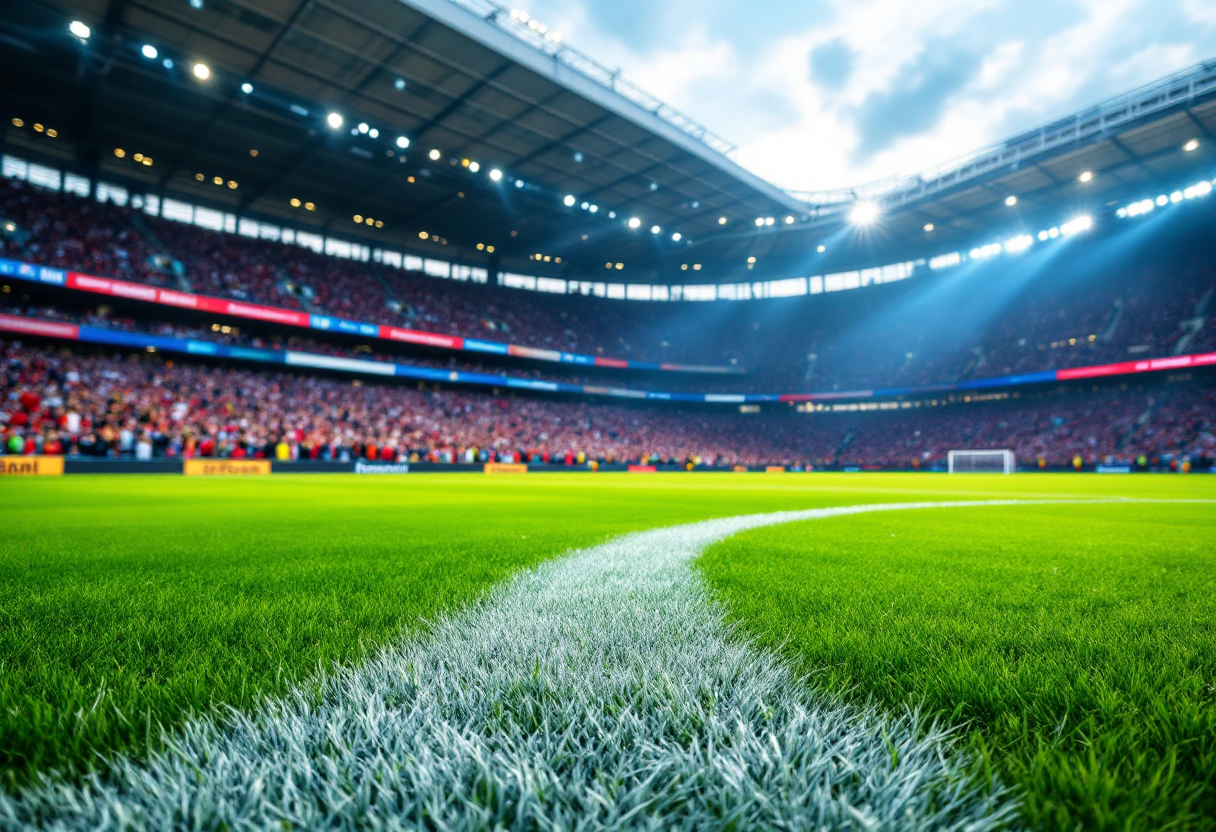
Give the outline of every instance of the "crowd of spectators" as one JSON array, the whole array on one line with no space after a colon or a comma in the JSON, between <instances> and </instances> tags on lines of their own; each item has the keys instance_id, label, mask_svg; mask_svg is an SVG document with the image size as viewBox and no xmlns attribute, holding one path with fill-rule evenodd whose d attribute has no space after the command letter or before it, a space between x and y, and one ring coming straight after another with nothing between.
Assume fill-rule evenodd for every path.
<instances>
[{"instance_id":1,"label":"crowd of spectators","mask_svg":"<svg viewBox=\"0 0 1216 832\"><path fill-rule=\"evenodd\" d=\"M1064 393L985 403L928 404L892 411L745 414L510 397L184 363L143 354L125 356L0 341L0 438L6 453L74 454L144 458L216 457L336 460L531 461L570 465L584 460L742 465L927 467L941 463L950 448L1013 448L1021 461L1059 467L1079 456L1088 464L1147 457L1155 464L1188 456L1207 465L1216 453L1216 388L1209 385L1166 385L1145 390Z\"/></svg>"},{"instance_id":2,"label":"crowd of spectators","mask_svg":"<svg viewBox=\"0 0 1216 832\"><path fill-rule=\"evenodd\" d=\"M1038 254L998 257L884 286L806 297L731 303L649 303L554 295L440 279L387 266L329 257L298 247L147 217L158 244L183 265L185 278L196 291L295 308L303 307L359 320L620 358L738 366L749 370L748 380L703 378L705 392L844 390L920 385L1216 349L1216 323L1208 321L1216 307L1216 254L1203 235L1152 246L1129 247L1111 257L1103 240L1070 242L1044 263ZM148 263L152 250L131 225L129 210L4 179L0 184L0 209L22 227L22 238L4 241L5 255L134 280L164 283L166 276Z\"/></svg>"}]
</instances>

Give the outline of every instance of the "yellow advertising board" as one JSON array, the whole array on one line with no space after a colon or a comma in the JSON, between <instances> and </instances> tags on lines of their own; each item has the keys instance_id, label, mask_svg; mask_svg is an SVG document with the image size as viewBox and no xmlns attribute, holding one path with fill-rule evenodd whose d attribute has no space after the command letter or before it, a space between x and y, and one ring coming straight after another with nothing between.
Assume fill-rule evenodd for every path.
<instances>
[{"instance_id":1,"label":"yellow advertising board","mask_svg":"<svg viewBox=\"0 0 1216 832\"><path fill-rule=\"evenodd\" d=\"M267 460L190 459L184 461L183 473L187 476L250 476L269 475L271 471L271 462Z\"/></svg>"},{"instance_id":2,"label":"yellow advertising board","mask_svg":"<svg viewBox=\"0 0 1216 832\"><path fill-rule=\"evenodd\" d=\"M64 474L64 458L60 456L5 456L0 458L0 475L11 476L58 476Z\"/></svg>"},{"instance_id":3,"label":"yellow advertising board","mask_svg":"<svg viewBox=\"0 0 1216 832\"><path fill-rule=\"evenodd\" d=\"M783 466L767 466L765 470L767 474L768 473L785 473L787 469Z\"/></svg>"},{"instance_id":4,"label":"yellow advertising board","mask_svg":"<svg viewBox=\"0 0 1216 832\"><path fill-rule=\"evenodd\" d=\"M525 464L519 463L486 463L484 467L484 473L489 474L520 474L527 473L529 467Z\"/></svg>"}]
</instances>

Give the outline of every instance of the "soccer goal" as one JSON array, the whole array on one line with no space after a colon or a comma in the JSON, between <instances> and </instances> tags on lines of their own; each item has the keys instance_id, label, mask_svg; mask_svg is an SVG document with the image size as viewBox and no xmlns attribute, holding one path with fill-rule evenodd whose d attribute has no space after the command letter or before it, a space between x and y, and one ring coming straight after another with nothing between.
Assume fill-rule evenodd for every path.
<instances>
[{"instance_id":1,"label":"soccer goal","mask_svg":"<svg viewBox=\"0 0 1216 832\"><path fill-rule=\"evenodd\" d=\"M1014 453L1010 450L950 450L948 454L948 470L950 474L959 473L995 473L1012 474L1016 469L1016 462Z\"/></svg>"}]
</instances>

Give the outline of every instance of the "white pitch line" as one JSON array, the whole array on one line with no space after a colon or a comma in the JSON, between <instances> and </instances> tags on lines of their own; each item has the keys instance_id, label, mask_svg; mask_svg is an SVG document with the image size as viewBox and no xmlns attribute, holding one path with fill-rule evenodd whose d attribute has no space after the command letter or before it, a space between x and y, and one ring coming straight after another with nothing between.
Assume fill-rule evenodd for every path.
<instances>
[{"instance_id":1,"label":"white pitch line","mask_svg":"<svg viewBox=\"0 0 1216 832\"><path fill-rule=\"evenodd\" d=\"M420 637L386 649L363 666L340 669L248 714L193 721L174 735L169 749L143 760L115 759L106 774L73 785L48 779L0 800L0 827L62 829L373 828L396 829L633 829L656 828L988 830L1010 824L1017 805L999 783L975 783L951 733L910 713L893 717L831 700L799 684L776 658L749 645L728 627L690 562L712 543L756 526L877 511L1026 504L1033 501L1004 500L852 506L729 518L627 535L528 570Z\"/></svg>"}]
</instances>

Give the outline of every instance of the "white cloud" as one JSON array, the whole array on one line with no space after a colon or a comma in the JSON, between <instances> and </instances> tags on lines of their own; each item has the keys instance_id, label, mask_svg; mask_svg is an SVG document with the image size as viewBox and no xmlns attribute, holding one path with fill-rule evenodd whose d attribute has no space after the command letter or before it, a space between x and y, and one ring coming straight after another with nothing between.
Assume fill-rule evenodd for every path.
<instances>
[{"instance_id":1,"label":"white cloud","mask_svg":"<svg viewBox=\"0 0 1216 832\"><path fill-rule=\"evenodd\" d=\"M1208 0L1183 0L1177 5L1151 0L963 0L793 0L787 5L770 0L763 16L735 0L663 0L642 8L643 17L605 18L605 7L587 5L601 0L538 0L534 13L548 12L570 42L609 65L620 66L626 77L740 146L738 162L783 187L816 190L850 187L887 177L912 175L1187 66L1216 51L1216 4ZM849 57L842 82L830 88L811 80L811 51L829 44ZM917 93L924 91L927 106L919 111ZM655 25L641 37L637 26Z\"/></svg>"}]
</instances>

